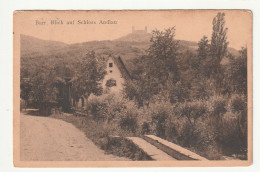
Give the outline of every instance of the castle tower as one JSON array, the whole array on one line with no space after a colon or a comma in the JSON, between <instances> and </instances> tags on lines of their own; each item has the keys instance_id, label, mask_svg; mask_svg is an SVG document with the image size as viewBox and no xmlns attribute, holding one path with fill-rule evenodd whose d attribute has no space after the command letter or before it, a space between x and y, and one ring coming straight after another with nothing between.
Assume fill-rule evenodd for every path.
<instances>
[{"instance_id":1,"label":"castle tower","mask_svg":"<svg viewBox=\"0 0 260 172\"><path fill-rule=\"evenodd\" d=\"M147 33L147 26L145 26L145 33Z\"/></svg>"},{"instance_id":2,"label":"castle tower","mask_svg":"<svg viewBox=\"0 0 260 172\"><path fill-rule=\"evenodd\" d=\"M135 31L135 27L133 25L132 27L132 33L136 32Z\"/></svg>"}]
</instances>

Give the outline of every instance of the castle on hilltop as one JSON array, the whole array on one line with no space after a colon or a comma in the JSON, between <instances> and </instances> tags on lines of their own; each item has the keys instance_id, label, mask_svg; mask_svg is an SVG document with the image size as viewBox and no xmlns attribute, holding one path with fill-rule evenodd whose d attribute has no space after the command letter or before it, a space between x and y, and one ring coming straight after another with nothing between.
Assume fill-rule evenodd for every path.
<instances>
[{"instance_id":1,"label":"castle on hilltop","mask_svg":"<svg viewBox=\"0 0 260 172\"><path fill-rule=\"evenodd\" d=\"M135 30L135 28L136 27L132 26L132 33L147 33L147 27L146 25L144 30Z\"/></svg>"}]
</instances>

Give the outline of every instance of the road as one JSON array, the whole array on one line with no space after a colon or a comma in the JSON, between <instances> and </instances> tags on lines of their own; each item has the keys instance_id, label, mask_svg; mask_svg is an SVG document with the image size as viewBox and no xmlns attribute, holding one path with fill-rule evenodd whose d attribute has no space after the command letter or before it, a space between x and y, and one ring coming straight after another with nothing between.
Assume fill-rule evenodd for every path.
<instances>
[{"instance_id":1,"label":"road","mask_svg":"<svg viewBox=\"0 0 260 172\"><path fill-rule=\"evenodd\" d=\"M21 134L20 141L20 156L22 161L124 161L129 159L112 155L107 154L102 150L100 149L78 129L71 124L60 120L47 117L34 116L26 115L22 113L21 116L21 126L20 130Z\"/></svg>"}]
</instances>

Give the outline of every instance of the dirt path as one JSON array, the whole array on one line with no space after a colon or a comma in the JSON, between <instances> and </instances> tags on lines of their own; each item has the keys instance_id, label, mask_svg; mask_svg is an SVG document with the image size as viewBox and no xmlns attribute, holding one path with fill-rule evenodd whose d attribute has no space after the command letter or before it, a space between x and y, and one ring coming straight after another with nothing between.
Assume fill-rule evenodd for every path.
<instances>
[{"instance_id":1,"label":"dirt path","mask_svg":"<svg viewBox=\"0 0 260 172\"><path fill-rule=\"evenodd\" d=\"M106 154L103 150L101 150L79 130L69 123L64 122L64 121L47 117L32 116L21 114L21 149L21 160L24 161L82 161L112 161L129 160L129 159Z\"/></svg>"}]
</instances>

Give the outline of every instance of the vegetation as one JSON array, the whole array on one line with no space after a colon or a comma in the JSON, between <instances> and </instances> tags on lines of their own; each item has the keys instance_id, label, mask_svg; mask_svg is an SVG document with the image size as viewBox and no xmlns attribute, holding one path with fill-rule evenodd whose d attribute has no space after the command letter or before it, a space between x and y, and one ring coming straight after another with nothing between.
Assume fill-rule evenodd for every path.
<instances>
[{"instance_id":1,"label":"vegetation","mask_svg":"<svg viewBox=\"0 0 260 172\"><path fill-rule=\"evenodd\" d=\"M104 150L108 153L109 153L122 157L128 157L129 159L141 161L150 160L152 160L150 156L148 156L145 152L130 141L122 137L110 137L115 135L115 130L113 129L114 125L110 126L105 123L104 121L96 119L95 120L90 116L85 116L65 115L61 113L56 113L51 115L51 117L59 119L61 119L74 125L78 128L85 133L86 136L90 139L100 148Z\"/></svg>"},{"instance_id":2,"label":"vegetation","mask_svg":"<svg viewBox=\"0 0 260 172\"><path fill-rule=\"evenodd\" d=\"M73 59L69 62L60 58L54 59L49 59L42 58L33 59L35 58L22 59L21 76L21 98L25 100L29 107L39 108L41 113L46 115L50 115L51 108L61 106L68 107L69 102L66 102L63 98L69 95L63 90L67 88L70 84L72 90L74 99L78 100L81 96L88 97L92 93L95 95L102 95L102 89L100 81L103 79L106 73L104 69L104 62L101 57L96 57L95 53L91 51L81 58L77 59ZM62 110L68 111L68 109L64 109Z\"/></svg>"},{"instance_id":3,"label":"vegetation","mask_svg":"<svg viewBox=\"0 0 260 172\"><path fill-rule=\"evenodd\" d=\"M102 93L101 81L102 81L106 73L104 69L104 67L103 63L98 63L98 61L95 55L95 51L92 51L87 53L84 57L77 62L76 69L76 73L73 78L72 83L73 81L72 88L74 96L77 99L82 96L85 96L87 99L92 92L95 95L101 95Z\"/></svg>"},{"instance_id":4,"label":"vegetation","mask_svg":"<svg viewBox=\"0 0 260 172\"><path fill-rule=\"evenodd\" d=\"M210 159L221 159L222 155L239 157L241 159L247 159L247 115L246 111L247 107L247 49L243 47L239 52L239 56L235 56L228 54L227 29L225 26L225 13L218 13L212 22L213 26L212 34L210 42L205 35L198 43L198 47L197 52L191 51L179 52L178 41L174 40L175 33L175 29L171 28L161 31L153 31L147 55L133 61L137 66L133 71L134 81L125 85L125 97L136 102L140 109L144 109L144 114L150 116L152 122L147 122L142 125L146 129L145 133L151 133L189 148ZM158 102L164 105L164 108L158 108ZM161 109L158 111L153 111L153 109Z\"/></svg>"},{"instance_id":5,"label":"vegetation","mask_svg":"<svg viewBox=\"0 0 260 172\"><path fill-rule=\"evenodd\" d=\"M89 97L87 105L83 112L92 117L58 117L63 119L68 120L86 132L86 135L92 139L105 150L116 150L112 153L121 152L115 147L129 144L122 140L117 142L108 139L112 136L141 136L145 134L153 134L178 144L210 159L224 159L224 156L232 156L241 159L247 159L247 48L242 47L237 56L228 52L228 30L225 25L225 13L219 13L213 18L212 34L210 40L204 35L195 48L187 48L191 43L175 40L175 27L169 28L163 31L153 30L149 44L128 42L120 43L116 42L99 42L103 45L102 52L95 42L90 46L99 53L92 52L75 56L71 50L65 55L57 54L52 58L45 56L41 58L32 57L22 58L21 65L21 98L30 106L34 106L43 109L63 102L59 99L60 85L72 84L74 96L78 98L82 96ZM127 67L130 71L132 80L125 83L123 98L112 94L102 92L100 84L105 74L104 67L104 59L101 54L111 53L110 49L105 46L114 46L115 43L118 47L114 50L123 55L132 52L131 57L135 56L140 58L127 58ZM137 155L131 154L129 150L119 155L126 154L133 159L148 158L141 152L135 151ZM113 87L116 83L112 80L107 83L108 87ZM66 82L66 78L72 78L70 83ZM78 46L74 45L74 51L78 50ZM96 95L89 98L90 93ZM131 48L127 49L126 45Z\"/></svg>"}]
</instances>

